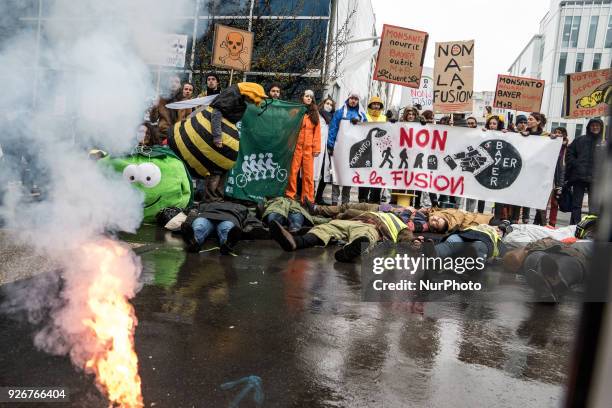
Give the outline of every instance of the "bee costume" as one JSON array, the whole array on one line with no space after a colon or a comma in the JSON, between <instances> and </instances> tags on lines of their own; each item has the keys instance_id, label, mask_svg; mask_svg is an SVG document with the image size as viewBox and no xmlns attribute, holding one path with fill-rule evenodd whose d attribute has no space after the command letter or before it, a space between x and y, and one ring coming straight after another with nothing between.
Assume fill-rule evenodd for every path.
<instances>
[{"instance_id":1,"label":"bee costume","mask_svg":"<svg viewBox=\"0 0 612 408\"><path fill-rule=\"evenodd\" d=\"M231 86L220 93L208 107L183 121L177 123L169 130L168 143L170 147L186 164L192 175L203 177L221 174L232 168L238 156L239 144L239 133L235 124L240 121L246 109L246 101L258 105L267 97L262 86L256 83L244 82ZM216 146L219 142L223 143L221 147Z\"/></svg>"}]
</instances>

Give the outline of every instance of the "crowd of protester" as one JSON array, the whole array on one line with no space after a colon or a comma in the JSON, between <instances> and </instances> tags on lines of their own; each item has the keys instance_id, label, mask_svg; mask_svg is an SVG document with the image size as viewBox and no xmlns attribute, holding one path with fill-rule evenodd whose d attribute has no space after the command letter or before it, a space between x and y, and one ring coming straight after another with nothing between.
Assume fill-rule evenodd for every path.
<instances>
[{"instance_id":1,"label":"crowd of protester","mask_svg":"<svg viewBox=\"0 0 612 408\"><path fill-rule=\"evenodd\" d=\"M337 102L328 96L317 104L314 91L306 90L301 96L301 101L306 107L289 171L285 195L259 203L254 215L244 204L224 198L224 172L215 172L205 177L194 177L196 188L194 207L181 212L167 210L160 213L162 224L171 229L180 230L189 251L198 252L208 237L215 231L223 254L232 253L237 242L243 239L267 237L276 240L284 250L290 251L337 242L346 243L336 253L336 261L351 262L365 249L383 240L418 243L424 239L420 234L434 233L447 235L428 254L435 256L452 256L454 251L452 243L470 243L475 253L488 259L504 256L503 244L505 237L513 231L524 231L521 236L545 234L537 228L555 227L560 206L571 213L570 225L581 223L584 195L588 193L590 227L597 211L595 207L593 175L596 151L605 144L603 121L594 118L588 122L586 133L570 143L565 127L556 127L549 134L545 129L547 121L544 114L537 112L518 116L507 124L504 116L493 114L489 106L481 126L476 117L463 114L454 114L436 119L432 110L422 110L420 106L406 106L397 114L385 108L383 101L377 96L370 97L364 110L360 102L364 95L352 90L345 101ZM562 142L547 209L537 209L531 225L530 208L491 202L493 210L487 213L485 201L425 193L419 191L387 190L373 187L358 187L356 194L357 202L351 202L351 186L338 185L331 173L331 182L326 182L326 171L336 148L342 121L355 125L361 122L411 122L473 128L482 127L482 131L501 131L508 137L540 137L561 138ZM169 78L168 89L148 111L145 120L137 129L138 144L143 147L168 144L169 130L201 108L168 109L167 104L193 99L196 94L193 84L181 81L177 75ZM210 72L198 97L223 96L218 75ZM412 193L415 202L409 206L398 206L394 197L403 193ZM268 98L283 99L281 84L273 83L266 90ZM316 184L314 161L320 154L323 162ZM533 285L547 286L551 295L550 285L541 283L543 278L537 274L530 277ZM213 132L216 114L225 112L213 103L211 112ZM331 183L331 202L325 202L325 191ZM327 127L327 140L321 141L323 127ZM223 142L216 135L213 140L217 148ZM235 123L244 112L243 106L240 114L230 122ZM577 233L575 226L568 236ZM510 255L510 260L516 264L516 258Z\"/></svg>"}]
</instances>

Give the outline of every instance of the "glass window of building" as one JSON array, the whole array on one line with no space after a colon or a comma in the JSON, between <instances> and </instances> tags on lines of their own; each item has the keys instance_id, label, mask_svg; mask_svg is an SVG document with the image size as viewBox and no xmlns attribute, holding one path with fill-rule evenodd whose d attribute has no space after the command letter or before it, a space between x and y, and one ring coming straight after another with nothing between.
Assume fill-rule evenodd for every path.
<instances>
[{"instance_id":1,"label":"glass window of building","mask_svg":"<svg viewBox=\"0 0 612 408\"><path fill-rule=\"evenodd\" d=\"M558 67L558 82L560 82L564 81L566 69L567 59L567 52L561 52L560 55Z\"/></svg>"},{"instance_id":2,"label":"glass window of building","mask_svg":"<svg viewBox=\"0 0 612 408\"><path fill-rule=\"evenodd\" d=\"M564 25L562 37L562 48L573 48L577 47L579 30L580 26L581 18L580 16L566 16L564 21Z\"/></svg>"},{"instance_id":3,"label":"glass window of building","mask_svg":"<svg viewBox=\"0 0 612 408\"><path fill-rule=\"evenodd\" d=\"M254 0L254 14L264 16L268 16L272 15L277 16L329 16L330 0Z\"/></svg>"},{"instance_id":4,"label":"glass window of building","mask_svg":"<svg viewBox=\"0 0 612 408\"><path fill-rule=\"evenodd\" d=\"M225 16L243 16L245 17L249 15L250 11L251 0L203 0L200 5L199 12L200 16L212 16L216 17Z\"/></svg>"},{"instance_id":5,"label":"glass window of building","mask_svg":"<svg viewBox=\"0 0 612 408\"><path fill-rule=\"evenodd\" d=\"M600 68L602 55L601 53L595 53L593 57L592 70L596 70Z\"/></svg>"},{"instance_id":6,"label":"glass window of building","mask_svg":"<svg viewBox=\"0 0 612 408\"><path fill-rule=\"evenodd\" d=\"M572 16L566 16L564 20L564 24L562 36L562 48L568 48L569 46L570 36L571 32Z\"/></svg>"},{"instance_id":7,"label":"glass window of building","mask_svg":"<svg viewBox=\"0 0 612 408\"><path fill-rule=\"evenodd\" d=\"M573 136L577 137L581 135L582 134L583 124L577 124L575 130L575 135Z\"/></svg>"},{"instance_id":8,"label":"glass window of building","mask_svg":"<svg viewBox=\"0 0 612 408\"><path fill-rule=\"evenodd\" d=\"M597 32L599 17L598 15L593 15L595 16L591 16L588 35L587 46L589 48L593 48L595 45L596 36Z\"/></svg>"},{"instance_id":9,"label":"glass window of building","mask_svg":"<svg viewBox=\"0 0 612 408\"><path fill-rule=\"evenodd\" d=\"M584 53L578 53L576 57L575 69L574 72L582 72L583 68L584 57Z\"/></svg>"},{"instance_id":10,"label":"glass window of building","mask_svg":"<svg viewBox=\"0 0 612 408\"><path fill-rule=\"evenodd\" d=\"M580 26L581 18L580 16L574 16L572 20L571 35L570 42L570 46L573 48L577 47L578 42L578 38Z\"/></svg>"},{"instance_id":11,"label":"glass window of building","mask_svg":"<svg viewBox=\"0 0 612 408\"><path fill-rule=\"evenodd\" d=\"M612 14L609 18L608 24L606 37L605 40L605 48L612 48Z\"/></svg>"}]
</instances>

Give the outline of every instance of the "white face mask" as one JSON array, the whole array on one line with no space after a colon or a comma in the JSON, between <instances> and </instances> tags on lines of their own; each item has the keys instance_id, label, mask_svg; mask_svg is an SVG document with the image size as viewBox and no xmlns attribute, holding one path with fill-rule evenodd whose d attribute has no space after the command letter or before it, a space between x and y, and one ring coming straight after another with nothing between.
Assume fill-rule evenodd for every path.
<instances>
[{"instance_id":1,"label":"white face mask","mask_svg":"<svg viewBox=\"0 0 612 408\"><path fill-rule=\"evenodd\" d=\"M323 109L327 112L331 112L332 110L332 106L327 104L325 105L324 105Z\"/></svg>"}]
</instances>

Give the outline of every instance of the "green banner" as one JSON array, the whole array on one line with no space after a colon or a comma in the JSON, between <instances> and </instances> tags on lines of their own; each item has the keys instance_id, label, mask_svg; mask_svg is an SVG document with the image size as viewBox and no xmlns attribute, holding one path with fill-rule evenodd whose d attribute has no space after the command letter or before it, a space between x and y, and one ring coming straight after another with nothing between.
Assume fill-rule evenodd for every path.
<instances>
[{"instance_id":1,"label":"green banner","mask_svg":"<svg viewBox=\"0 0 612 408\"><path fill-rule=\"evenodd\" d=\"M301 124L306 108L301 104L277 100L263 102L260 107L249 104L240 124L240 144L238 158L233 168L229 171L225 185L225 194L231 198L253 201L260 201L267 197L283 196L287 184L288 174Z\"/></svg>"}]
</instances>

